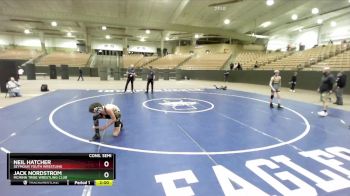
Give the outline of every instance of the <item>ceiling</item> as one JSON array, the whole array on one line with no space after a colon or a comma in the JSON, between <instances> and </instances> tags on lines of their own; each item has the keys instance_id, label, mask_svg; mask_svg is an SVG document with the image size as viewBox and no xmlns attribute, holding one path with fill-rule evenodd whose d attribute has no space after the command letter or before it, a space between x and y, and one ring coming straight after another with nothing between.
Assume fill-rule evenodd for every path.
<instances>
[{"instance_id":1,"label":"ceiling","mask_svg":"<svg viewBox=\"0 0 350 196\"><path fill-rule=\"evenodd\" d=\"M56 37L65 37L67 32L72 32L72 35L78 39L105 39L105 35L110 35L112 39L121 39L126 37L130 40L139 40L142 36L147 41L159 41L167 37L172 40L185 39L193 39L194 35L206 36L237 40L241 42L256 42L256 37L249 36L251 33L269 36L279 33L286 33L300 27L307 28L317 26L316 19L321 18L326 22L350 14L350 5L349 0L274 0L274 5L266 6L266 0L0 0L0 33L23 34L24 29L30 29L32 34ZM311 14L311 9L316 7L321 11L316 15ZM265 28L260 25L268 20L272 24ZM292 14L298 14L298 20L294 21L290 18ZM59 25L55 27L50 26L51 21L56 21ZM227 25L222 22L228 18L231 22ZM108 26L106 31L101 30L102 25ZM145 33L145 29L151 29L150 35Z\"/></svg>"}]
</instances>

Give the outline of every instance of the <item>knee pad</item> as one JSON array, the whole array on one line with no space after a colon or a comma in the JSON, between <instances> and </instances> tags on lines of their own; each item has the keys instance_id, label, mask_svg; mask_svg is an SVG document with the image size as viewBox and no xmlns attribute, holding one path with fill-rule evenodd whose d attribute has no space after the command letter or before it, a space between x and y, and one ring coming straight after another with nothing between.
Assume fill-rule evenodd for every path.
<instances>
[{"instance_id":1,"label":"knee pad","mask_svg":"<svg viewBox=\"0 0 350 196\"><path fill-rule=\"evenodd\" d=\"M99 115L94 115L93 118L94 126L98 126L99 125L99 121L98 118L99 120Z\"/></svg>"},{"instance_id":2,"label":"knee pad","mask_svg":"<svg viewBox=\"0 0 350 196\"><path fill-rule=\"evenodd\" d=\"M275 98L274 97L274 95L271 95L271 99Z\"/></svg>"},{"instance_id":3,"label":"knee pad","mask_svg":"<svg viewBox=\"0 0 350 196\"><path fill-rule=\"evenodd\" d=\"M94 120L94 126L99 126L99 120Z\"/></svg>"},{"instance_id":4,"label":"knee pad","mask_svg":"<svg viewBox=\"0 0 350 196\"><path fill-rule=\"evenodd\" d=\"M122 124L120 120L119 120L115 122L115 127L118 127Z\"/></svg>"}]
</instances>

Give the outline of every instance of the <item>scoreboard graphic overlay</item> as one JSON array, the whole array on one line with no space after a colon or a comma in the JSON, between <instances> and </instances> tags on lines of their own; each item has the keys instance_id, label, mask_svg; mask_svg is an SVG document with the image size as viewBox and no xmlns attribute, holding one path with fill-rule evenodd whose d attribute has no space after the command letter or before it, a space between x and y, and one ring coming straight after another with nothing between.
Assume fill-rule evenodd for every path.
<instances>
[{"instance_id":1,"label":"scoreboard graphic overlay","mask_svg":"<svg viewBox=\"0 0 350 196\"><path fill-rule=\"evenodd\" d=\"M108 186L112 185L115 178L115 154L111 153L67 153L63 154L59 153L9 153L7 156L8 169L7 178L11 181L11 185L87 185Z\"/></svg>"}]
</instances>

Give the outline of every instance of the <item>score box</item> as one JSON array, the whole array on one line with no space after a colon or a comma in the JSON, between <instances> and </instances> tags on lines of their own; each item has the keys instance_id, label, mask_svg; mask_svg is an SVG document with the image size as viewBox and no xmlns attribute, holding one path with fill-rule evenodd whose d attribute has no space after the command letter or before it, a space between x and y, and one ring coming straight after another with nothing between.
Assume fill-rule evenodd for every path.
<instances>
[{"instance_id":1,"label":"score box","mask_svg":"<svg viewBox=\"0 0 350 196\"><path fill-rule=\"evenodd\" d=\"M113 184L113 180L95 180L95 186L112 186Z\"/></svg>"},{"instance_id":2,"label":"score box","mask_svg":"<svg viewBox=\"0 0 350 196\"><path fill-rule=\"evenodd\" d=\"M9 153L7 156L7 178L12 182L11 185L94 185L96 180L103 182L98 185L106 184L104 186L111 184L116 177L116 163L115 161L116 157L114 153Z\"/></svg>"}]
</instances>

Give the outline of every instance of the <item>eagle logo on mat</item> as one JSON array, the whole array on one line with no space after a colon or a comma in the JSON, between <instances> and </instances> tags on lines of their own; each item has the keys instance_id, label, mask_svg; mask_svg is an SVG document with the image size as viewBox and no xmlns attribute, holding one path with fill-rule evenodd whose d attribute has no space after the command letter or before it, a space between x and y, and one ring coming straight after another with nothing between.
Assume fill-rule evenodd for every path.
<instances>
[{"instance_id":1,"label":"eagle logo on mat","mask_svg":"<svg viewBox=\"0 0 350 196\"><path fill-rule=\"evenodd\" d=\"M207 101L197 99L187 98L161 98L157 99L153 99L145 101L143 104L144 107L151 110L163 112L168 113L166 112L179 113L193 113L202 112L210 110L214 108L213 104Z\"/></svg>"}]
</instances>

